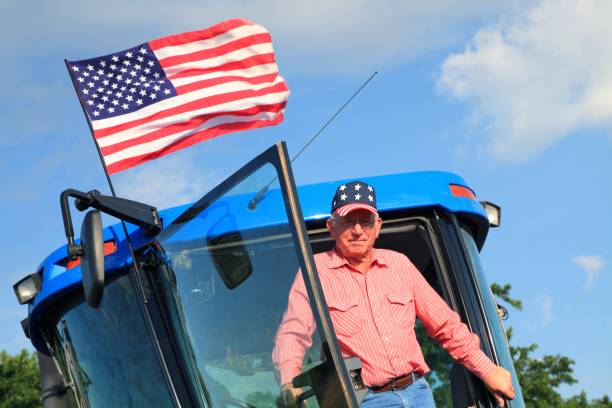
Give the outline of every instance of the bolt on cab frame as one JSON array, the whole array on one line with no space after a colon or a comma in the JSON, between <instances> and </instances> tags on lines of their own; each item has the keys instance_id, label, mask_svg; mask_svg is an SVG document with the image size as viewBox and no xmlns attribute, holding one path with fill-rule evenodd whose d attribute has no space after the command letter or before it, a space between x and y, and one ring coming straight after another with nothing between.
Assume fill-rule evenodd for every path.
<instances>
[{"instance_id":1,"label":"bolt on cab frame","mask_svg":"<svg viewBox=\"0 0 612 408\"><path fill-rule=\"evenodd\" d=\"M78 260L68 259L66 245L45 258L31 284L32 296L22 299L30 305L24 327L40 357L45 406L249 407L276 407L279 389L272 360L276 332L287 307L288 294L297 272L303 275L316 327L304 358L302 374L293 379L308 407L357 407L365 391L359 384L359 360L343 358L334 330L350 335L351 328L334 326L335 314L348 311L352 305L327 305L312 255L334 247L324 223L329 214L329 200L340 181L295 187L285 146L282 141L258 156L194 204L159 212L163 228L154 237L143 228L126 224L133 252L120 225L105 228L101 234L103 267L102 294L94 308L86 302L83 288L86 253ZM376 246L405 253L439 294L481 340L481 348L495 362L511 371L517 396L506 404L514 408L524 406L497 306L483 272L478 253L485 241L490 224L486 214L465 182L457 175L441 172L423 172L363 178L377 188L379 213L384 223ZM427 336L422 325L417 324L416 331L431 372L429 378L438 406L496 407L481 381L459 366ZM397 301L398 316L407 305ZM263 194L261 189L273 179L274 183Z\"/></svg>"}]
</instances>

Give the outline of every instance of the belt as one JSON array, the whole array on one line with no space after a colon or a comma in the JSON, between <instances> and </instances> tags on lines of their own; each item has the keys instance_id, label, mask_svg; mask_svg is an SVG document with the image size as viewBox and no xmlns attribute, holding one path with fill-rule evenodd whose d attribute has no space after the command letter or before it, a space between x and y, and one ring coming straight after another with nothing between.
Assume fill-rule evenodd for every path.
<instances>
[{"instance_id":1,"label":"belt","mask_svg":"<svg viewBox=\"0 0 612 408\"><path fill-rule=\"evenodd\" d=\"M389 382L381 386L375 387L371 387L371 390L375 393L390 391L399 390L404 388L408 386L416 381L421 378L421 374L412 372L404 376L398 377L393 379Z\"/></svg>"}]
</instances>

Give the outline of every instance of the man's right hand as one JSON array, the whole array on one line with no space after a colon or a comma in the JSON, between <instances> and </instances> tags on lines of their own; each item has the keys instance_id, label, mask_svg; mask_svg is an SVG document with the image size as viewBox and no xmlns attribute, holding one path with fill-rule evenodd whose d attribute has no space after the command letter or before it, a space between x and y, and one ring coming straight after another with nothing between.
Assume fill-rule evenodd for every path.
<instances>
[{"instance_id":1,"label":"man's right hand","mask_svg":"<svg viewBox=\"0 0 612 408\"><path fill-rule=\"evenodd\" d=\"M512 382L512 377L509 371L502 367L496 366L493 370L484 380L486 386L495 398L500 408L505 406L504 398L511 400L515 398L515 391Z\"/></svg>"},{"instance_id":2,"label":"man's right hand","mask_svg":"<svg viewBox=\"0 0 612 408\"><path fill-rule=\"evenodd\" d=\"M295 388L291 382L286 384L282 385L280 395L278 401L278 406L281 408L288 408L305 407L305 404L303 400L298 406L297 397L302 394L303 390L300 388Z\"/></svg>"}]
</instances>

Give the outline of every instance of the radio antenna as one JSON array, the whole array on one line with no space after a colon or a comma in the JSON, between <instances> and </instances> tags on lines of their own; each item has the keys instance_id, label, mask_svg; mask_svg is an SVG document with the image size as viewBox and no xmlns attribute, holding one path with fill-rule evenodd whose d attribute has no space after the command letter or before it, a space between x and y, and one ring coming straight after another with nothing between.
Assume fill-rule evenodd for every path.
<instances>
[{"instance_id":1,"label":"radio antenna","mask_svg":"<svg viewBox=\"0 0 612 408\"><path fill-rule=\"evenodd\" d=\"M379 72L375 71L370 76L353 94L336 112L319 130L290 161L292 164L301 154L326 128L348 105L361 91L374 77Z\"/></svg>"},{"instance_id":2,"label":"radio antenna","mask_svg":"<svg viewBox=\"0 0 612 408\"><path fill-rule=\"evenodd\" d=\"M290 159L290 163L292 163L300 156L303 151L313 143L316 139L352 101L374 77L379 72L375 71L370 76L346 101L315 134L300 150L294 157ZM277 177L276 177L261 189L254 198L249 201L248 208L252 210L256 208L257 205L261 200L272 184L276 181Z\"/></svg>"}]
</instances>

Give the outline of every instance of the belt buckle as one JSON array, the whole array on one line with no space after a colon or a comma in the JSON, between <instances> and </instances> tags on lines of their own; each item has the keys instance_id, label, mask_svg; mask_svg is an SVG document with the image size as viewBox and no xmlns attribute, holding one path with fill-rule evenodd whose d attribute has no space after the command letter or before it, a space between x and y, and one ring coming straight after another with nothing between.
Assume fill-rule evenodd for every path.
<instances>
[{"instance_id":1,"label":"belt buckle","mask_svg":"<svg viewBox=\"0 0 612 408\"><path fill-rule=\"evenodd\" d=\"M397 391L398 389L397 390L395 385L397 378L394 378L391 382L391 388L393 391Z\"/></svg>"},{"instance_id":2,"label":"belt buckle","mask_svg":"<svg viewBox=\"0 0 612 408\"><path fill-rule=\"evenodd\" d=\"M413 380L408 383L398 388L396 388L396 382L398 379L399 378L394 378L391 383L391 387L393 391L398 391L403 389L415 382L415 375L414 371L409 374ZM408 375L404 376L407 377Z\"/></svg>"}]
</instances>

